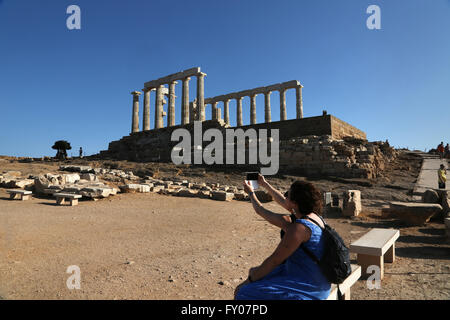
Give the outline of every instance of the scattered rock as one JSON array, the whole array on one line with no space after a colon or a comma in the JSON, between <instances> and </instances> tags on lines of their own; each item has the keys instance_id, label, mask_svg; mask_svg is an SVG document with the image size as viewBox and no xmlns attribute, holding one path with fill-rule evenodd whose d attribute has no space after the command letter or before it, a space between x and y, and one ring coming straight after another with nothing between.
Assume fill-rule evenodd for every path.
<instances>
[{"instance_id":1,"label":"scattered rock","mask_svg":"<svg viewBox=\"0 0 450 320\"><path fill-rule=\"evenodd\" d=\"M98 180L95 174L89 173L84 173L80 175L81 179L89 181L96 181Z\"/></svg>"},{"instance_id":2,"label":"scattered rock","mask_svg":"<svg viewBox=\"0 0 450 320\"><path fill-rule=\"evenodd\" d=\"M137 192L142 193L146 193L150 192L151 189L150 186L149 186L145 184L129 184L120 186L119 187L121 191L121 192L128 193Z\"/></svg>"},{"instance_id":3,"label":"scattered rock","mask_svg":"<svg viewBox=\"0 0 450 320\"><path fill-rule=\"evenodd\" d=\"M190 189L182 189L178 191L177 191L175 195L177 196L184 197L196 197L198 192Z\"/></svg>"},{"instance_id":4,"label":"scattered rock","mask_svg":"<svg viewBox=\"0 0 450 320\"><path fill-rule=\"evenodd\" d=\"M230 201L233 199L234 195L233 193L229 193L222 191L213 191L212 190L211 197L213 200L224 201Z\"/></svg>"},{"instance_id":5,"label":"scattered rock","mask_svg":"<svg viewBox=\"0 0 450 320\"><path fill-rule=\"evenodd\" d=\"M422 202L425 203L439 203L439 194L434 190L427 190L423 193L422 198Z\"/></svg>"}]
</instances>

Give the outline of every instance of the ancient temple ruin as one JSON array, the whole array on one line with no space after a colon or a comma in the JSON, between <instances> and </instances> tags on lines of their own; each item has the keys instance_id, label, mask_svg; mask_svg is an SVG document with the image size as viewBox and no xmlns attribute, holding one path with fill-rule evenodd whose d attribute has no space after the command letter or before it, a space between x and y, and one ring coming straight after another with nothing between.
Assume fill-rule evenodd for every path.
<instances>
[{"instance_id":1,"label":"ancient temple ruin","mask_svg":"<svg viewBox=\"0 0 450 320\"><path fill-rule=\"evenodd\" d=\"M98 156L102 158L148 162L171 162L171 150L179 143L171 140L172 132L180 127L194 133L194 122L202 121L202 132L211 128L217 129L224 133L226 129L242 130L254 129L258 132L262 129L278 129L280 145L279 158L281 170L294 170L303 174L324 174L345 177L375 177L392 155L386 153L389 148L377 142L371 143L367 142L365 133L357 128L325 112L317 116L303 117L302 84L297 80L293 80L216 96L205 98L205 74L198 66L154 80L146 82L143 89L143 103L142 126L139 122L140 116L139 103L141 91L133 91L131 133L109 144L108 150L102 151ZM175 123L176 108L175 95L176 86L180 81L182 86L181 106L180 110L181 120L179 124ZM279 103L280 121L272 121L272 112L275 110L271 103L271 92L279 91ZM257 119L256 95L264 95L264 121ZM244 125L242 101L247 96L250 100L250 123ZM230 102L236 99L236 126L232 127L230 121ZM287 106L286 101L286 90L295 90L295 106ZM193 100L189 95L189 84L192 77L196 77L196 95ZM287 119L287 108L295 108L295 119ZM156 95L154 108L151 113L150 96L153 90ZM211 105L211 119L205 118L205 107ZM151 130L151 120L155 122ZM163 108L167 104L166 113ZM198 146L192 145L192 150ZM262 138L258 135L258 141ZM205 148L206 144L200 147Z\"/></svg>"},{"instance_id":2,"label":"ancient temple ruin","mask_svg":"<svg viewBox=\"0 0 450 320\"><path fill-rule=\"evenodd\" d=\"M205 106L211 105L212 120L218 120L222 119L220 110L217 105L223 103L223 120L226 125L230 125L229 108L229 101L235 98L237 107L236 114L236 120L237 126L243 126L242 105L243 98L250 97L250 124L257 124L256 107L256 96L263 93L265 97L265 123L271 122L271 103L270 96L273 91L279 91L280 97L280 121L287 121L286 102L286 91L290 89L294 89L296 93L296 119L303 119L302 86L299 81L295 80L252 89L227 94L204 99L204 79L206 74L200 71L200 67L196 67L173 74L154 80L145 83L143 88L144 96L143 122L142 129L144 132L150 130L150 95L152 91L156 92L154 112L154 129L158 129L163 128L163 117L167 115L167 127L175 126L175 88L179 80L182 84L181 125L192 123L194 121L205 121ZM139 132L139 97L142 93L138 91L133 91L132 127L132 133ZM190 103L189 90L189 83L192 77L196 77L197 81L196 99ZM167 102L164 97L168 97L168 104L167 113L163 111L163 105Z\"/></svg>"}]
</instances>

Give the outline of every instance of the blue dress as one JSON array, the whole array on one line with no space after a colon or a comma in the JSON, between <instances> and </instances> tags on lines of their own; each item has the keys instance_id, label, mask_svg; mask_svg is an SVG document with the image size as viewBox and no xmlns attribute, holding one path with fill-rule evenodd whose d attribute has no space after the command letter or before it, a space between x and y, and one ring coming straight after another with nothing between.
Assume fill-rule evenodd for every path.
<instances>
[{"instance_id":1,"label":"blue dress","mask_svg":"<svg viewBox=\"0 0 450 320\"><path fill-rule=\"evenodd\" d=\"M315 262L299 247L286 261L285 263L278 266L270 273L262 279L245 285L240 288L236 296L236 300L324 300L329 296L331 286ZM306 226L311 230L311 238L304 244L319 260L322 257L324 246L322 238L321 240L322 229L315 224L305 219L297 219L295 223L301 223Z\"/></svg>"}]
</instances>

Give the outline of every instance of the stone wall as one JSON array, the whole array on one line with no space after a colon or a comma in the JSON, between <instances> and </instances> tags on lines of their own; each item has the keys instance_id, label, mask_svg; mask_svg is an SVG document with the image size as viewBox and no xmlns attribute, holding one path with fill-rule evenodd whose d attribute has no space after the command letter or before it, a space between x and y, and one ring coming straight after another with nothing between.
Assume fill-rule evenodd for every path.
<instances>
[{"instance_id":1,"label":"stone wall","mask_svg":"<svg viewBox=\"0 0 450 320\"><path fill-rule=\"evenodd\" d=\"M328 135L322 136L308 136L290 139L280 143L280 172L293 172L307 176L331 176L349 178L375 178L379 176L384 169L387 163L394 159L397 155L395 150L386 143L382 142L369 142L365 140L353 138L335 139Z\"/></svg>"},{"instance_id":2,"label":"stone wall","mask_svg":"<svg viewBox=\"0 0 450 320\"><path fill-rule=\"evenodd\" d=\"M367 143L365 133L358 129L331 115L258 124L231 128L235 129L242 128L244 131L251 128L256 129L280 129L280 148L279 152L280 172L293 172L307 176L324 175L340 177L375 178L381 173L386 163L396 156L394 150L384 143L380 142ZM195 124L188 124L147 131L133 133L117 141L111 142L107 151L103 151L98 155L102 158L149 162L153 161L162 162L171 162L171 150L179 141L171 142L172 131L179 128L184 128L193 133ZM223 132L229 127L221 120L202 121L202 132L213 127ZM207 141L202 144L204 149L211 142ZM248 159L248 149L245 158ZM248 140L245 146L248 148Z\"/></svg>"}]
</instances>

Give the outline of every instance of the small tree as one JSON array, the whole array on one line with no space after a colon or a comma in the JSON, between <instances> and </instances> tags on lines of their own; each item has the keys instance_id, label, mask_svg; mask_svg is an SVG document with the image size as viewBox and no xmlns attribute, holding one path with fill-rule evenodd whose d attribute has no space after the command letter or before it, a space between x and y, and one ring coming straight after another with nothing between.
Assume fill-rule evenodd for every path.
<instances>
[{"instance_id":1,"label":"small tree","mask_svg":"<svg viewBox=\"0 0 450 320\"><path fill-rule=\"evenodd\" d=\"M56 158L59 159L63 159L63 160L67 158L67 150L71 150L72 148L69 142L68 142L64 140L59 140L58 142L57 140L51 148L57 150Z\"/></svg>"}]
</instances>

